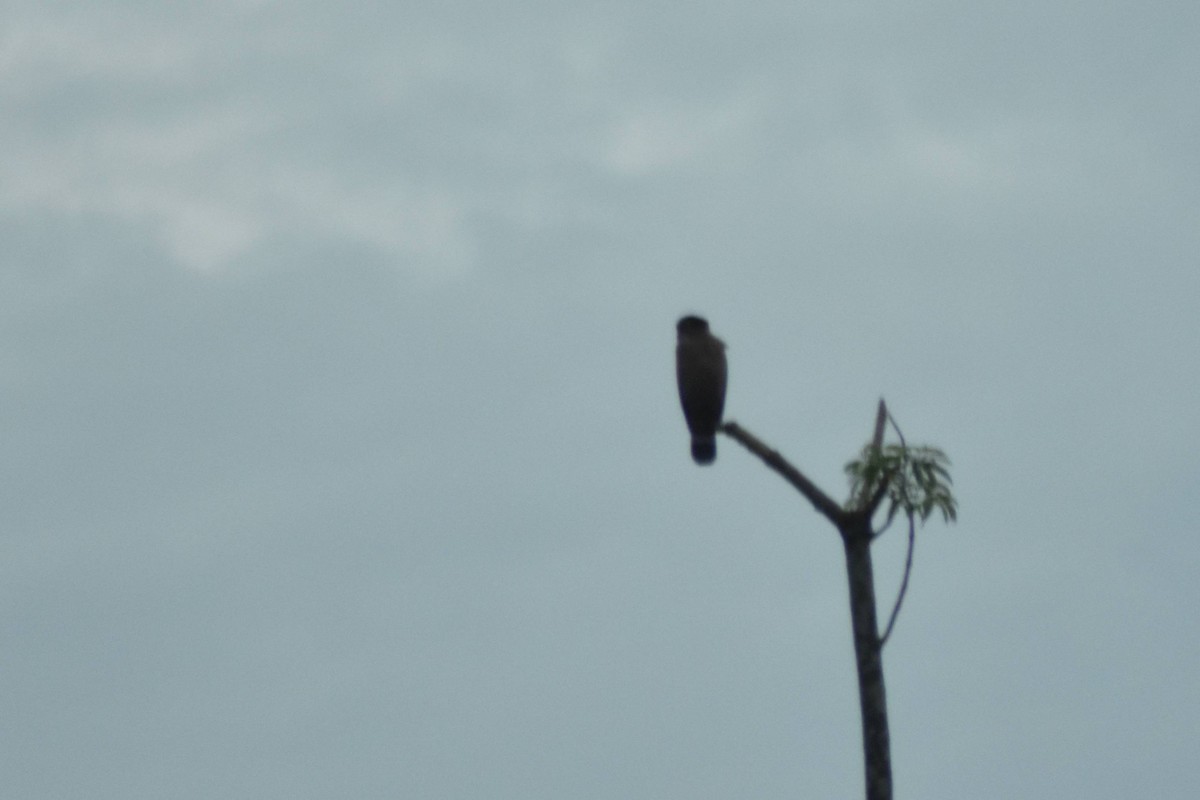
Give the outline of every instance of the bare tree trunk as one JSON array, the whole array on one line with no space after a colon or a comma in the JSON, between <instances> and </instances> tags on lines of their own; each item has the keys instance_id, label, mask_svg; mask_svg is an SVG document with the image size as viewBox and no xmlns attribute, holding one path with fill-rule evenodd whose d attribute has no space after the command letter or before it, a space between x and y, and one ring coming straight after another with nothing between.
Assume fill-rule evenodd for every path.
<instances>
[{"instance_id":1,"label":"bare tree trunk","mask_svg":"<svg viewBox=\"0 0 1200 800\"><path fill-rule=\"evenodd\" d=\"M870 551L872 532L868 518L856 515L845 519L839 527L845 550L861 709L867 800L892 800L892 791L889 733L881 649L876 612L872 562Z\"/></svg>"},{"instance_id":2,"label":"bare tree trunk","mask_svg":"<svg viewBox=\"0 0 1200 800\"><path fill-rule=\"evenodd\" d=\"M868 498L863 498L850 510L843 509L782 456L733 421L727 421L720 430L746 447L797 489L813 506L836 526L842 538L846 557L854 643L860 696L867 800L893 800L889 732L881 654L882 644L879 636L870 545L874 536L871 524L872 515L884 496L886 481ZM877 451L881 446L887 410L881 400L877 416L873 446Z\"/></svg>"}]
</instances>

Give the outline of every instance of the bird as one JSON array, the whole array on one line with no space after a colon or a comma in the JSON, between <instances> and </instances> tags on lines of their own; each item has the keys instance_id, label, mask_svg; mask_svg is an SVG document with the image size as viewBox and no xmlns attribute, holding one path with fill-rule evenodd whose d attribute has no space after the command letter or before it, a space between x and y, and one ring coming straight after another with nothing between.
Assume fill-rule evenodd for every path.
<instances>
[{"instance_id":1,"label":"bird","mask_svg":"<svg viewBox=\"0 0 1200 800\"><path fill-rule=\"evenodd\" d=\"M677 322L676 374L682 408L691 436L691 452L693 460L699 465L710 465L716 458L715 434L722 418L727 378L727 368L724 343L710 333L708 321L701 317L688 314Z\"/></svg>"}]
</instances>

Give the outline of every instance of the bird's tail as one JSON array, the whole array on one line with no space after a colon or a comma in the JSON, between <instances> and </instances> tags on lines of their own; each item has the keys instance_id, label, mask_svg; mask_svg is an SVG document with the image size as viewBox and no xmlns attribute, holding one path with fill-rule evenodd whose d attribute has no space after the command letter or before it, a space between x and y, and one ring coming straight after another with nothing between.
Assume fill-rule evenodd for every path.
<instances>
[{"instance_id":1,"label":"bird's tail","mask_svg":"<svg viewBox=\"0 0 1200 800\"><path fill-rule=\"evenodd\" d=\"M691 453L694 461L700 465L707 465L713 463L716 457L716 444L715 437L711 435L694 435L691 440Z\"/></svg>"}]
</instances>

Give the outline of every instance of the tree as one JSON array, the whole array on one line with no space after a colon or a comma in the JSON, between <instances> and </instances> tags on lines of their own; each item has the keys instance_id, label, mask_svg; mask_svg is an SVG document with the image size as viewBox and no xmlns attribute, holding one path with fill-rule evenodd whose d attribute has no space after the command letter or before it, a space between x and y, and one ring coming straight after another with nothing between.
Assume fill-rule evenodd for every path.
<instances>
[{"instance_id":1,"label":"tree","mask_svg":"<svg viewBox=\"0 0 1200 800\"><path fill-rule=\"evenodd\" d=\"M881 398L873 436L860 455L844 467L852 485L846 505L838 504L777 452L731 420L721 426L720 431L739 442L796 488L839 531L845 551L860 700L867 800L889 800L893 797L888 720L881 651L893 629L908 586L918 517L923 524L936 509L947 523L956 519L957 505L950 488L949 461L941 450L927 446L909 447ZM908 547L901 586L882 636L879 632L870 545L885 531L902 511L908 522ZM890 420L900 443L884 445L884 433ZM883 524L876 531L873 520L885 500L888 505Z\"/></svg>"}]
</instances>

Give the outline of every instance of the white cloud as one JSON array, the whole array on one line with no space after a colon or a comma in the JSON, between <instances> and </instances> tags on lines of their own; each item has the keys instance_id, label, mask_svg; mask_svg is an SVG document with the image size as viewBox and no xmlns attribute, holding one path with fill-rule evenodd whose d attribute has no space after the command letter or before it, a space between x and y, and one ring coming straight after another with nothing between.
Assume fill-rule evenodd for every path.
<instances>
[{"instance_id":1,"label":"white cloud","mask_svg":"<svg viewBox=\"0 0 1200 800\"><path fill-rule=\"evenodd\" d=\"M274 85L256 85L253 79L219 87L229 65L245 59L279 67L286 50L318 48L323 30L268 14L259 24L230 31L183 17L78 11L68 15L19 15L0 35L0 97L7 97L21 113L11 113L0 135L6 158L0 161L0 211L90 215L151 233L187 268L204 271L219 270L270 240L322 237L376 247L413 271L456 274L472 261L472 248L464 232L464 206L446 187L415 188L402 174L345 175L340 163L314 162L320 156L287 147L308 129L313 114L303 91L276 93ZM380 101L393 96L406 63L403 59L354 82L357 88ZM217 6L213 13L233 17L263 10L262 2ZM379 68L379 58L366 59Z\"/></svg>"},{"instance_id":2,"label":"white cloud","mask_svg":"<svg viewBox=\"0 0 1200 800\"><path fill-rule=\"evenodd\" d=\"M423 273L457 276L474 261L474 248L465 225L466 207L449 191L434 189L420 191L404 187L350 186L328 172L297 169L279 171L269 190L280 211L280 228L291 224L314 228L329 235L368 245L402 258L406 264L424 265Z\"/></svg>"},{"instance_id":3,"label":"white cloud","mask_svg":"<svg viewBox=\"0 0 1200 800\"><path fill-rule=\"evenodd\" d=\"M150 230L183 266L200 271L219 270L271 238L323 237L360 243L387 253L409 268L431 274L459 274L472 260L472 249L464 228L464 208L447 189L418 190L405 186L402 177L391 187L381 180L352 183L333 168L317 168L277 148L280 133L287 133L286 109L256 108L234 99L214 105L188 107L165 118L118 117L101 121L84 121L54 138L13 137L8 144L13 157L0 162L0 209L106 216L117 223Z\"/></svg>"},{"instance_id":4,"label":"white cloud","mask_svg":"<svg viewBox=\"0 0 1200 800\"><path fill-rule=\"evenodd\" d=\"M1004 184L1012 177L1005 153L988 141L955 136L932 130L913 131L897 142L899 161L907 169L931 181L952 187Z\"/></svg>"},{"instance_id":5,"label":"white cloud","mask_svg":"<svg viewBox=\"0 0 1200 800\"><path fill-rule=\"evenodd\" d=\"M10 21L0 36L0 75L7 94L31 93L63 79L80 78L90 81L113 80L131 80L161 82L182 80L197 74L198 42L184 27L167 28L150 24L134 16L107 13L20 18Z\"/></svg>"},{"instance_id":6,"label":"white cloud","mask_svg":"<svg viewBox=\"0 0 1200 800\"><path fill-rule=\"evenodd\" d=\"M682 165L708 155L718 148L730 146L730 142L752 127L759 115L761 106L759 94L751 93L733 97L713 106L672 110L662 109L644 110L628 116L615 125L607 144L605 159L607 166L619 173L630 175L642 175Z\"/></svg>"}]
</instances>

